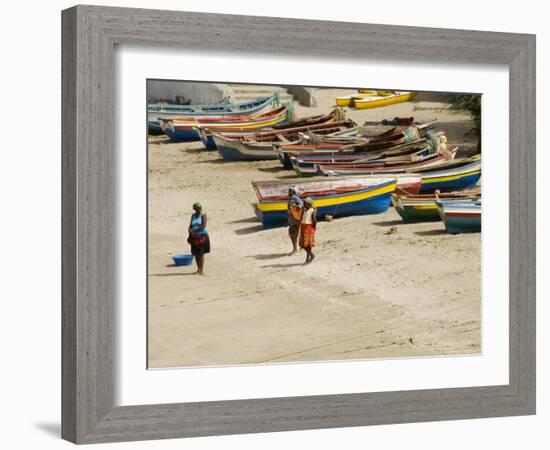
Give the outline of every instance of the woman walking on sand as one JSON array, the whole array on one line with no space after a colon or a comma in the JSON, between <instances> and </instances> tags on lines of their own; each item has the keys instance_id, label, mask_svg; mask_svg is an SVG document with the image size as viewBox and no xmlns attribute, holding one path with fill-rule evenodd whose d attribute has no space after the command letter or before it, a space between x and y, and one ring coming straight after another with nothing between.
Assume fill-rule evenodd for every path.
<instances>
[{"instance_id":1,"label":"woman walking on sand","mask_svg":"<svg viewBox=\"0 0 550 450\"><path fill-rule=\"evenodd\" d=\"M315 234L317 222L316 215L316 210L313 206L313 201L311 198L307 198L303 201L304 205L302 213L300 228L300 248L305 249L307 253L305 263L303 264L308 264L312 262L315 257L311 249L315 246Z\"/></svg>"},{"instance_id":2,"label":"woman walking on sand","mask_svg":"<svg viewBox=\"0 0 550 450\"><path fill-rule=\"evenodd\" d=\"M298 238L300 230L300 224L301 214L303 203L299 196L297 194L297 188L291 187L289 190L289 199L287 205L287 209L289 232L288 230L289 235L293 248L293 249L289 256L294 255L298 250Z\"/></svg>"},{"instance_id":3,"label":"woman walking on sand","mask_svg":"<svg viewBox=\"0 0 550 450\"><path fill-rule=\"evenodd\" d=\"M202 205L198 202L193 205L194 212L191 217L190 224L188 229L189 235L187 240L191 247L191 252L195 258L197 266L197 270L195 273L199 275L204 275L204 255L210 252L210 243L209 236L206 230L207 220L206 214L202 213Z\"/></svg>"}]
</instances>

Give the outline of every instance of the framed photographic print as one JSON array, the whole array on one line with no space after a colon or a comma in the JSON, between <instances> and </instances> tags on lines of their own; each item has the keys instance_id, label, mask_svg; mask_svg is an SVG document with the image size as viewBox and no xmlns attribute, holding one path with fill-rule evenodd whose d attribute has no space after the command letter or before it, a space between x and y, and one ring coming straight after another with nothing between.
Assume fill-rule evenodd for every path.
<instances>
[{"instance_id":1,"label":"framed photographic print","mask_svg":"<svg viewBox=\"0 0 550 450\"><path fill-rule=\"evenodd\" d=\"M85 6L63 10L63 438L79 443L87 443L323 428L530 414L535 413L535 37L528 35Z\"/></svg>"}]
</instances>

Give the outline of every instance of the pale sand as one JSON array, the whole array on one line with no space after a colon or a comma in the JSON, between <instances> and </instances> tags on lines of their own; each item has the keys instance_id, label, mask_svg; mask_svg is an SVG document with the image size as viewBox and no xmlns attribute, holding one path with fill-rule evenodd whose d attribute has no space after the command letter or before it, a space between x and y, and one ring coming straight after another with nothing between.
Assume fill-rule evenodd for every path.
<instances>
[{"instance_id":1,"label":"pale sand","mask_svg":"<svg viewBox=\"0 0 550 450\"><path fill-rule=\"evenodd\" d=\"M216 153L202 151L201 143L171 144L161 137L149 139L149 367L250 364L257 363L467 354L480 353L480 234L447 235L441 222L403 224L393 208L381 215L344 218L318 224L316 261L304 267L305 252L289 257L290 244L286 228L264 230L255 219L251 204L256 198L249 181L293 177L293 172L283 171L278 162L223 162ZM441 110L442 104L423 98L416 102L349 114L358 122L411 115L420 120L439 119L439 128L447 131L450 144L472 150L478 138L463 135L471 126L467 114ZM190 253L186 238L192 203L200 200L207 215L213 251L206 256L205 277L191 275L196 266L173 267L170 254ZM335 92L325 92L320 109L295 107L300 116L328 110ZM396 233L384 234L392 227L398 228Z\"/></svg>"}]
</instances>

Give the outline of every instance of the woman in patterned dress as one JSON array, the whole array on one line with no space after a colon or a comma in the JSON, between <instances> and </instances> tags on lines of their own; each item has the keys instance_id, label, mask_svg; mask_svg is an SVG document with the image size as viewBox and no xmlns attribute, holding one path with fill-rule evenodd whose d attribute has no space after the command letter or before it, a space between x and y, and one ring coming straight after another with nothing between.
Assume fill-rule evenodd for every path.
<instances>
[{"instance_id":1,"label":"woman in patterned dress","mask_svg":"<svg viewBox=\"0 0 550 450\"><path fill-rule=\"evenodd\" d=\"M308 264L312 262L315 257L311 249L315 246L315 234L317 222L316 215L316 210L313 206L313 200L310 198L306 198L303 202L304 206L302 212L300 227L300 248L304 249L307 253L305 263L303 264Z\"/></svg>"}]
</instances>

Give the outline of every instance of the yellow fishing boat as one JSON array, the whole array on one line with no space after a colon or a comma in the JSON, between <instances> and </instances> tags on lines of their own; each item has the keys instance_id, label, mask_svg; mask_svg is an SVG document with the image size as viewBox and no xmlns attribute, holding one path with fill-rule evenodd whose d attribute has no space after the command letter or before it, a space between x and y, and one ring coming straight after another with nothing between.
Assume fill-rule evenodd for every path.
<instances>
[{"instance_id":1,"label":"yellow fishing boat","mask_svg":"<svg viewBox=\"0 0 550 450\"><path fill-rule=\"evenodd\" d=\"M353 98L354 107L358 109L370 109L406 102L412 100L416 95L416 93L408 92L396 92L390 93L383 91L381 91L374 95L357 96ZM382 93L385 95L380 95Z\"/></svg>"},{"instance_id":2,"label":"yellow fishing boat","mask_svg":"<svg viewBox=\"0 0 550 450\"><path fill-rule=\"evenodd\" d=\"M340 96L336 97L336 102L337 106L342 107L354 107L354 98L364 98L365 96L382 95L377 93L385 91L379 91L368 89L358 89L359 94L344 96Z\"/></svg>"},{"instance_id":3,"label":"yellow fishing boat","mask_svg":"<svg viewBox=\"0 0 550 450\"><path fill-rule=\"evenodd\" d=\"M353 106L352 99L353 101L353 96L338 96L340 97L336 97L336 102L337 106L342 107Z\"/></svg>"},{"instance_id":4,"label":"yellow fishing boat","mask_svg":"<svg viewBox=\"0 0 550 450\"><path fill-rule=\"evenodd\" d=\"M374 95L383 96L387 96L392 94L394 92L390 91L379 90L363 89L358 89L358 94L364 94L356 97L363 97L366 95L365 94L370 96Z\"/></svg>"}]
</instances>

